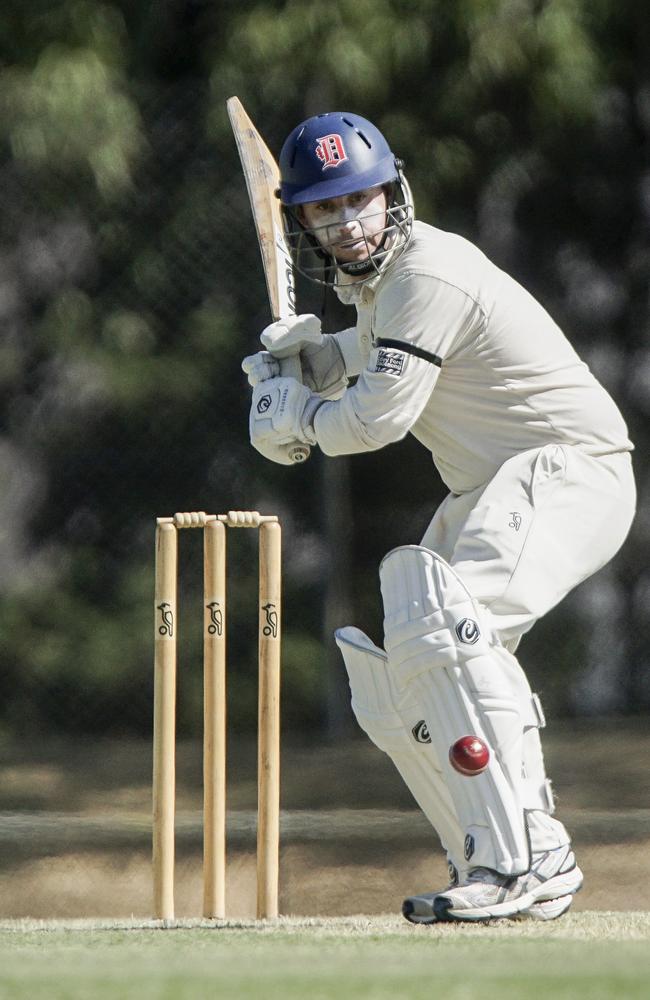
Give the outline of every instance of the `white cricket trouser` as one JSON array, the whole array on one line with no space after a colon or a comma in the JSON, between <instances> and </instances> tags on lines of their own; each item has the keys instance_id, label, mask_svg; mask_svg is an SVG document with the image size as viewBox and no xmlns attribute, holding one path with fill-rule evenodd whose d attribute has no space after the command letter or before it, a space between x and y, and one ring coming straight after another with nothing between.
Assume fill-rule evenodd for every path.
<instances>
[{"instance_id":1,"label":"white cricket trouser","mask_svg":"<svg viewBox=\"0 0 650 1000\"><path fill-rule=\"evenodd\" d=\"M420 544L440 555L452 566L476 601L484 608L493 631L505 647L514 652L522 635L576 586L600 569L615 555L627 535L635 512L636 494L630 453L620 453L599 458L591 457L575 446L550 445L518 455L507 461L487 485L461 496L451 495L440 505ZM528 814L529 837L533 852L568 843L568 835L559 821L539 810ZM539 767L544 769L540 750Z\"/></svg>"},{"instance_id":2,"label":"white cricket trouser","mask_svg":"<svg viewBox=\"0 0 650 1000\"><path fill-rule=\"evenodd\" d=\"M592 575L615 555L629 531L635 508L636 495L630 454L622 453L595 458L575 447L553 444L518 455L507 461L488 484L464 495L449 495L437 510L420 544L440 555L454 568L474 598L487 610L494 632L512 652L523 634L578 584Z\"/></svg>"}]
</instances>

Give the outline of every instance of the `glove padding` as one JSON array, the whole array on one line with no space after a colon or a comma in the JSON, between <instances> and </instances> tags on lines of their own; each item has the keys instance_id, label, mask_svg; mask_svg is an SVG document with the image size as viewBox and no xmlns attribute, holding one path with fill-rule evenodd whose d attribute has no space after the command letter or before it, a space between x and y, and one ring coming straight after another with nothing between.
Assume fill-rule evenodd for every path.
<instances>
[{"instance_id":1,"label":"glove padding","mask_svg":"<svg viewBox=\"0 0 650 1000\"><path fill-rule=\"evenodd\" d=\"M267 326L261 334L260 339L263 345L275 358L280 359L299 354L305 346L320 347L324 338L322 333L320 320L314 314L304 314L286 317Z\"/></svg>"},{"instance_id":2,"label":"glove padding","mask_svg":"<svg viewBox=\"0 0 650 1000\"><path fill-rule=\"evenodd\" d=\"M253 387L260 382L284 374L281 360L299 355L303 384L313 392L327 399L338 398L347 387L348 383L343 356L334 335L322 335L320 321L314 314L287 317L270 325L262 333L260 338L267 350L245 358L242 367Z\"/></svg>"},{"instance_id":3,"label":"glove padding","mask_svg":"<svg viewBox=\"0 0 650 1000\"><path fill-rule=\"evenodd\" d=\"M254 388L257 384L280 375L280 362L276 359L267 351L261 351L257 353L246 357L242 362L242 369L247 376L249 384Z\"/></svg>"},{"instance_id":4,"label":"glove padding","mask_svg":"<svg viewBox=\"0 0 650 1000\"><path fill-rule=\"evenodd\" d=\"M294 450L297 446L304 450L304 444L295 441L284 444L277 444L273 441L269 439L262 440L254 439L251 433L251 441L253 445L260 454L267 459L276 463L289 466L298 464L293 456ZM308 448L306 457L309 457Z\"/></svg>"},{"instance_id":5,"label":"glove padding","mask_svg":"<svg viewBox=\"0 0 650 1000\"><path fill-rule=\"evenodd\" d=\"M260 444L266 448L268 444L276 446L299 443L312 445L317 442L311 425L315 412L322 403L321 399L311 393L309 389L292 378L279 377L266 380L257 384L253 391L249 425L251 443L260 453L265 454Z\"/></svg>"}]
</instances>

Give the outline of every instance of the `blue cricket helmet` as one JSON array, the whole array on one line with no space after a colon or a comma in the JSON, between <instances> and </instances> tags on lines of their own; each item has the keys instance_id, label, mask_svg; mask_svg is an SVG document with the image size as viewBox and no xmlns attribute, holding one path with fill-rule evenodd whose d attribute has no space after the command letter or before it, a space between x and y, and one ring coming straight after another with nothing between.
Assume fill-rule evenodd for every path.
<instances>
[{"instance_id":1,"label":"blue cricket helmet","mask_svg":"<svg viewBox=\"0 0 650 1000\"><path fill-rule=\"evenodd\" d=\"M296 127L287 138L282 148L279 160L280 182L280 199L283 205L290 206L342 196L361 190L398 180L402 164L394 155L382 133L370 122L361 116L346 112L332 112L310 118Z\"/></svg>"}]
</instances>

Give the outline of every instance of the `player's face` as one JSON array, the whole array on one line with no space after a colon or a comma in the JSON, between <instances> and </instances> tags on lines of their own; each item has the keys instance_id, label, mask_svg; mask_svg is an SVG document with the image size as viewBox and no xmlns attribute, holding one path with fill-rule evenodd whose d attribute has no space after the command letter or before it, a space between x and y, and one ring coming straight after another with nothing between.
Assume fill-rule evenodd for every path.
<instances>
[{"instance_id":1,"label":"player's face","mask_svg":"<svg viewBox=\"0 0 650 1000\"><path fill-rule=\"evenodd\" d=\"M382 240L386 224L387 199L384 189L378 186L320 202L310 202L301 206L300 215L301 221L312 233L323 247L327 249L341 263L352 263L366 259L371 251L377 250Z\"/></svg>"}]
</instances>

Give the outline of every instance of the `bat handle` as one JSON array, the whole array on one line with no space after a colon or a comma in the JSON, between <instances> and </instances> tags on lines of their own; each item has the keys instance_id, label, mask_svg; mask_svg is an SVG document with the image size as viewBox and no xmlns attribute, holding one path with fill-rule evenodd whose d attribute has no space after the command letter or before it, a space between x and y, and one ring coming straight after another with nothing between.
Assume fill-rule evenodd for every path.
<instances>
[{"instance_id":1,"label":"bat handle","mask_svg":"<svg viewBox=\"0 0 650 1000\"><path fill-rule=\"evenodd\" d=\"M284 377L292 377L301 382L302 382L302 368L299 355L297 354L280 360L280 374ZM304 462L309 458L310 450L309 446L302 444L297 444L289 449L288 454L291 461L296 464Z\"/></svg>"}]
</instances>

